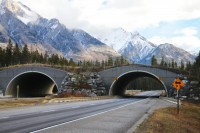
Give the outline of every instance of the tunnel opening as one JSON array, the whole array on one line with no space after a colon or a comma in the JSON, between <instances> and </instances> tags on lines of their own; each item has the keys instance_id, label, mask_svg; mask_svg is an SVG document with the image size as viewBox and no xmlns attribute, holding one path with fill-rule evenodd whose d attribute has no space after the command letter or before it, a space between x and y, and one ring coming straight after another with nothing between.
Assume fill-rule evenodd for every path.
<instances>
[{"instance_id":1,"label":"tunnel opening","mask_svg":"<svg viewBox=\"0 0 200 133\"><path fill-rule=\"evenodd\" d=\"M166 87L160 78L153 74L145 71L130 71L132 72L128 72L121 75L113 82L110 88L109 95L113 96L126 96L128 91L126 90L138 90L142 91L157 90L163 90L164 93L167 94L167 89ZM152 87L155 86L155 88Z\"/></svg>"},{"instance_id":2,"label":"tunnel opening","mask_svg":"<svg viewBox=\"0 0 200 133\"><path fill-rule=\"evenodd\" d=\"M47 75L43 73L37 72L27 72L18 75L11 80L6 89L5 95L9 95L13 97L16 97L17 95L17 86L19 86L18 96L21 97L43 97L45 96L54 94L58 92L58 88L55 82L52 78Z\"/></svg>"}]
</instances>

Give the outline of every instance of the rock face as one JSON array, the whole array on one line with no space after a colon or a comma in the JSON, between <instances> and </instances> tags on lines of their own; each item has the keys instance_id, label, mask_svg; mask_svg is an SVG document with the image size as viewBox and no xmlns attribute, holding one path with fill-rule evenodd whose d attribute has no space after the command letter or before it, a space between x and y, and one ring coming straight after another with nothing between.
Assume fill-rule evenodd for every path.
<instances>
[{"instance_id":1,"label":"rock face","mask_svg":"<svg viewBox=\"0 0 200 133\"><path fill-rule=\"evenodd\" d=\"M0 8L0 42L7 42L9 37L10 38L21 46L25 44L29 44L44 48L40 48L43 52L47 51L48 53L55 54L63 55L67 58L72 58L75 60L104 60L111 56L121 56L117 52L100 41L90 35L83 30L73 29L72 30L67 28L56 19L51 19L49 20L40 16L40 15L34 12L29 8L21 3L14 0L2 0ZM93 55L97 52L97 56Z\"/></svg>"},{"instance_id":2,"label":"rock face","mask_svg":"<svg viewBox=\"0 0 200 133\"><path fill-rule=\"evenodd\" d=\"M106 89L105 89L103 81L99 74L95 73L86 74L82 74L68 73L68 74L65 78L62 83L62 92L59 93L65 93L73 95L77 93L84 94L84 96L94 96L98 95L99 96L106 95Z\"/></svg>"},{"instance_id":3,"label":"rock face","mask_svg":"<svg viewBox=\"0 0 200 133\"><path fill-rule=\"evenodd\" d=\"M182 60L186 62L194 62L194 55L193 55L182 49L176 47L172 44L162 44L158 46L150 42L145 38L142 36L137 32L133 33L129 32L126 31L121 28L117 29L115 29L112 31L108 33L98 37L101 41L107 44L112 47L122 55L126 57L129 60L136 63L146 64L150 64L152 56L155 55L155 56L158 60L159 63L164 56L165 60L166 61L170 61L173 59L178 62L182 62L180 61Z\"/></svg>"}]
</instances>

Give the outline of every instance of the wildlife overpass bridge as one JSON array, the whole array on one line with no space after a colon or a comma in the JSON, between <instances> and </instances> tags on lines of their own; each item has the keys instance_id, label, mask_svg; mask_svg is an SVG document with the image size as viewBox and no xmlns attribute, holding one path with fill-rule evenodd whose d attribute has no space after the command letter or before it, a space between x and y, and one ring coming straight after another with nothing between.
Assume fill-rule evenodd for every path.
<instances>
[{"instance_id":1,"label":"wildlife overpass bridge","mask_svg":"<svg viewBox=\"0 0 200 133\"><path fill-rule=\"evenodd\" d=\"M62 70L57 69L48 67L34 66L28 66L24 67L19 67L0 71L0 91L2 91L4 95L10 95L16 97L17 93L17 86L19 86L19 97L34 97L45 96L51 94L57 93L61 89L61 85L63 80L67 74L67 72ZM142 77L149 77L154 79L158 81L162 85L161 89L165 90L167 95L172 83L177 76L177 74L169 71L153 67L147 66L132 65L126 66L117 67L105 70L99 72L109 93L109 95L124 95L127 85L135 79Z\"/></svg>"},{"instance_id":2,"label":"wildlife overpass bridge","mask_svg":"<svg viewBox=\"0 0 200 133\"><path fill-rule=\"evenodd\" d=\"M19 86L19 97L36 97L45 96L51 94L57 93L61 87L61 84L63 80L67 73L66 71L61 70L48 67L32 66L28 66L24 67L19 67L0 71L0 89L3 93L5 95L9 95L15 97L17 96L17 86Z\"/></svg>"},{"instance_id":3,"label":"wildlife overpass bridge","mask_svg":"<svg viewBox=\"0 0 200 133\"><path fill-rule=\"evenodd\" d=\"M169 92L169 89L172 88L171 84L177 76L177 74L166 70L154 67L148 66L135 65L132 65L128 66L124 66L112 68L102 71L99 72L102 78L109 93L109 95L117 95L122 96L125 92L127 85L131 82L138 78L145 77L153 78L154 79L158 81L162 86L161 90L162 89L165 90L165 91L168 96Z\"/></svg>"}]
</instances>

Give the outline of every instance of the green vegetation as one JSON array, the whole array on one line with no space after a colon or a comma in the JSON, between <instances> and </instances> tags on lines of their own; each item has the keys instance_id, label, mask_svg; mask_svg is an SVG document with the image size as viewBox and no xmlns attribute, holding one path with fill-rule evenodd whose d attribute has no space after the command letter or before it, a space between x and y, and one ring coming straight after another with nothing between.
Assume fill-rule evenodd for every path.
<instances>
[{"instance_id":1,"label":"green vegetation","mask_svg":"<svg viewBox=\"0 0 200 133\"><path fill-rule=\"evenodd\" d=\"M31 51L29 50L27 45L26 44L21 48L19 48L18 44L13 45L10 38L7 46L6 49L4 49L0 47L0 68L4 67L15 66L13 65L31 64L36 63L45 64L53 66L58 66L58 65L62 67L66 66L70 66L73 68L81 68L82 71L86 70L97 69L101 69L107 67L112 67L117 66L130 64L129 63L125 58L121 57L123 56L114 58L110 57L106 60L98 61L99 60L93 61L87 61L85 60L81 61L77 61L75 62L72 58L68 60L66 58L62 57L60 57L57 55L56 54L48 55L47 52L44 54L39 53L38 50L34 51Z\"/></svg>"},{"instance_id":2,"label":"green vegetation","mask_svg":"<svg viewBox=\"0 0 200 133\"><path fill-rule=\"evenodd\" d=\"M200 51L199 54L196 58L196 60L194 64L193 65L191 71L192 69L192 75L194 75L199 82L200 80Z\"/></svg>"}]
</instances>

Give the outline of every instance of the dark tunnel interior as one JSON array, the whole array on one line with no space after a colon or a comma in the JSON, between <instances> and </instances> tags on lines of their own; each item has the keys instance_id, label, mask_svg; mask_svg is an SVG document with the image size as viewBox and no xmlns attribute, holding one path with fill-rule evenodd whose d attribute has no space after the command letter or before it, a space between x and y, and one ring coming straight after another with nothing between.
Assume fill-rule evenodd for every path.
<instances>
[{"instance_id":1,"label":"dark tunnel interior","mask_svg":"<svg viewBox=\"0 0 200 133\"><path fill-rule=\"evenodd\" d=\"M128 85L136 79L143 77L146 77L151 78L156 80L161 84L162 88L162 89L166 91L166 88L162 82L155 76L149 73L145 72L141 72L137 71L138 72L130 72L125 74L121 76L116 80L115 80L110 89L109 95L125 96L124 95Z\"/></svg>"},{"instance_id":2,"label":"dark tunnel interior","mask_svg":"<svg viewBox=\"0 0 200 133\"><path fill-rule=\"evenodd\" d=\"M44 74L35 72L27 72L29 73L24 73L18 76L11 81L6 90L6 95L10 95L14 97L16 97L17 95L17 86L19 86L19 91L18 96L20 97L44 97L44 96L52 94L57 93L58 89L55 82L50 78Z\"/></svg>"}]
</instances>

